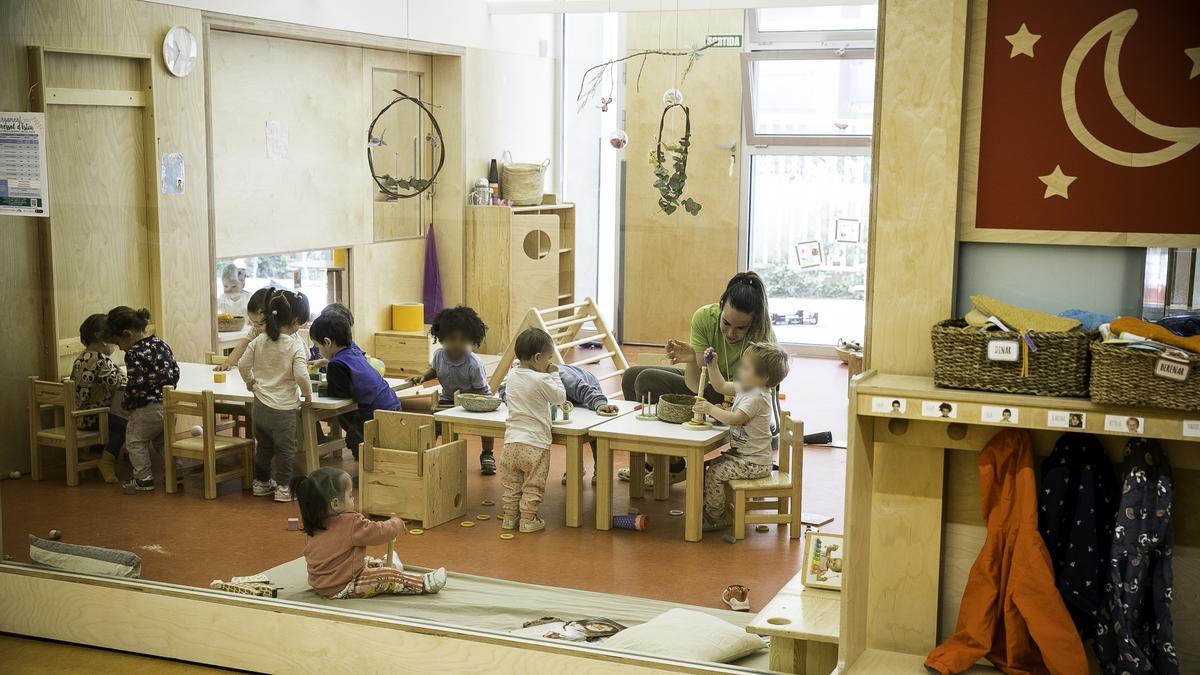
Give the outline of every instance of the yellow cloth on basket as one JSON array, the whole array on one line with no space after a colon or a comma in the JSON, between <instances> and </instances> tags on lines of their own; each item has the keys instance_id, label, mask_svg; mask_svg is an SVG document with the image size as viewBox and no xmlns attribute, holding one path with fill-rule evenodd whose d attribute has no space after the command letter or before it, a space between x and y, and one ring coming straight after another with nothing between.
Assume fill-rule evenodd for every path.
<instances>
[{"instance_id":1,"label":"yellow cloth on basket","mask_svg":"<svg viewBox=\"0 0 1200 675\"><path fill-rule=\"evenodd\" d=\"M1065 332L1078 328L1081 324L1077 320L1054 316L1044 312L1017 307L983 295L975 295L970 298L975 308L984 314L990 316L995 316L1011 328L1018 331L1057 332Z\"/></svg>"}]
</instances>

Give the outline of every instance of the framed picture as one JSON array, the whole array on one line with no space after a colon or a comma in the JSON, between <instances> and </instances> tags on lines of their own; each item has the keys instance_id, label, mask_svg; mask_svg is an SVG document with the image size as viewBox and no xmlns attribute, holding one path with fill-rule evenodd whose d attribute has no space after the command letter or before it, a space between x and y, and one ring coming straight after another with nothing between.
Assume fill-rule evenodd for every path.
<instances>
[{"instance_id":1,"label":"framed picture","mask_svg":"<svg viewBox=\"0 0 1200 675\"><path fill-rule=\"evenodd\" d=\"M842 550L843 536L839 534L832 534L813 531L808 531L805 537L803 586L842 591L843 567L843 559Z\"/></svg>"},{"instance_id":2,"label":"framed picture","mask_svg":"<svg viewBox=\"0 0 1200 675\"><path fill-rule=\"evenodd\" d=\"M839 243L859 243L860 239L860 221L856 219L838 218L835 222L835 241Z\"/></svg>"},{"instance_id":3,"label":"framed picture","mask_svg":"<svg viewBox=\"0 0 1200 675\"><path fill-rule=\"evenodd\" d=\"M800 268L806 268L819 267L823 261L820 242L815 241L800 242L795 245L795 250L797 258L797 263Z\"/></svg>"}]
</instances>

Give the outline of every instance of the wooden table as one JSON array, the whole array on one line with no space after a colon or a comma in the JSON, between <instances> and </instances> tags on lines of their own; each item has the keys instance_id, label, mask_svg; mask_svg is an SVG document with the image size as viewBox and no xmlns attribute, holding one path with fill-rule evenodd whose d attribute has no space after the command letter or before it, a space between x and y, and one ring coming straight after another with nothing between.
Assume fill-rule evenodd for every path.
<instances>
[{"instance_id":1,"label":"wooden table","mask_svg":"<svg viewBox=\"0 0 1200 675\"><path fill-rule=\"evenodd\" d=\"M311 472L320 466L319 459L322 455L345 447L345 440L341 436L340 425L331 423L332 438L323 443L317 443L317 425L322 421L333 419L340 415L357 409L356 402L351 399L341 399L318 395L315 384L312 406L302 406L298 440L299 448L303 453L307 470ZM225 372L226 381L222 383L214 382L213 366L208 364L179 362L180 378L175 390L190 393L212 391L216 401L239 402L253 402L254 396L247 388L237 368ZM393 390L398 391L411 387L409 380L386 378L387 383Z\"/></svg>"},{"instance_id":2,"label":"wooden table","mask_svg":"<svg viewBox=\"0 0 1200 675\"><path fill-rule=\"evenodd\" d=\"M702 540L701 516L703 504L704 456L727 442L728 427L720 426L705 430L695 430L657 420L641 420L635 415L626 415L600 424L589 431L596 444L597 456L597 489L596 526L599 531L611 529L613 484L612 451L624 450L630 453L630 498L642 498L644 489L644 455L651 455L655 475L654 492L655 499L664 500L668 497L670 484L668 465L668 457L681 457L686 460L685 513L685 539L690 542Z\"/></svg>"},{"instance_id":3,"label":"wooden table","mask_svg":"<svg viewBox=\"0 0 1200 675\"><path fill-rule=\"evenodd\" d=\"M837 668L841 609L841 595L838 591L805 588L802 583L804 572L802 568L779 592L745 627L745 631L762 636L770 636L770 669L775 672L824 675Z\"/></svg>"},{"instance_id":4,"label":"wooden table","mask_svg":"<svg viewBox=\"0 0 1200 675\"><path fill-rule=\"evenodd\" d=\"M609 403L617 406L619 411L617 418L603 416L577 405L570 414L570 422L554 424L552 430L552 443L566 447L566 473L567 479L565 524L570 527L580 527L582 520L582 445L591 439L590 430L598 425L632 413L638 403L611 399ZM503 438L508 408L503 404L497 410L487 413L468 412L460 406L436 412L433 417L442 424L442 438L447 442L453 441L462 435L477 435L481 437ZM602 479L597 459L597 484ZM608 466L611 475L611 461Z\"/></svg>"}]
</instances>

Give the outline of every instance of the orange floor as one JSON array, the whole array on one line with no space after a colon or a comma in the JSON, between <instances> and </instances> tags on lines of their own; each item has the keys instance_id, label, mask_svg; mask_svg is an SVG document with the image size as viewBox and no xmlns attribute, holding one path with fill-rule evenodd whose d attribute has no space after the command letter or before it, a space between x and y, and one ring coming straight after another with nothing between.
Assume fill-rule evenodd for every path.
<instances>
[{"instance_id":1,"label":"orange floor","mask_svg":"<svg viewBox=\"0 0 1200 675\"><path fill-rule=\"evenodd\" d=\"M585 481L584 528L566 528L562 522L564 490L558 483L564 463L562 452L554 452L543 514L548 524L546 532L502 541L493 527L463 528L449 524L398 541L397 550L405 562L520 581L630 595L708 606L721 606L719 595L726 584L739 583L750 587L754 609L770 598L798 570L801 544L788 538L786 532L750 533L745 540L732 545L711 534L698 544L683 541L683 518L668 515L669 509L682 508L683 484L673 486L669 501L642 500L635 505L651 519L647 532L594 530L593 487ZM144 558L143 578L190 585L206 585L210 580L254 573L301 556L305 535L286 530L287 517L298 515L296 507L252 497L232 481L221 486L218 500L203 501L198 478L190 478L182 494L167 495L162 489L129 497L91 474L76 488L66 488L61 465L49 467L45 481L5 480L1 486L4 552L17 560L28 561L27 533L45 536L51 528L63 530L63 541L131 550ZM835 361L793 358L792 373L784 385L784 407L805 420L807 431L833 430L837 445L844 445L846 425L846 367ZM845 453L841 448L810 448L805 452L804 511L832 514L836 520L825 530L841 532ZM479 506L482 499L500 500L499 478L477 474L478 439L470 440L471 470L468 475L469 514L495 513L496 508ZM617 488L614 511L622 514L630 502L622 482ZM353 473L355 464L346 452L340 464ZM613 462L619 467L628 465L622 452ZM591 459L584 460L590 476Z\"/></svg>"}]
</instances>

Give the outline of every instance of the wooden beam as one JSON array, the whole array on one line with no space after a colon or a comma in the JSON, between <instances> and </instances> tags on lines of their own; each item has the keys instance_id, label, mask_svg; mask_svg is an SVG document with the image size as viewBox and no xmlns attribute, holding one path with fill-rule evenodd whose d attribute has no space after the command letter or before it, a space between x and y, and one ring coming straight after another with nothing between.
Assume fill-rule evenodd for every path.
<instances>
[{"instance_id":1,"label":"wooden beam","mask_svg":"<svg viewBox=\"0 0 1200 675\"><path fill-rule=\"evenodd\" d=\"M147 96L145 91L94 89L70 88L46 88L46 104L65 105L106 106L129 107L145 107L147 103Z\"/></svg>"}]
</instances>

